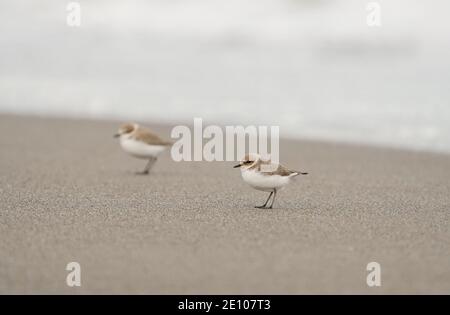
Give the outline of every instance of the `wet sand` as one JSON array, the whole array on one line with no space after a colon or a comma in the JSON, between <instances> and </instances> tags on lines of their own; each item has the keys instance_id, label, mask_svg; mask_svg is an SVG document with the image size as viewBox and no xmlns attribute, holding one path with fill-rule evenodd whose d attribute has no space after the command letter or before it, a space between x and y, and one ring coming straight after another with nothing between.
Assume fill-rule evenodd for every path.
<instances>
[{"instance_id":1,"label":"wet sand","mask_svg":"<svg viewBox=\"0 0 450 315\"><path fill-rule=\"evenodd\" d=\"M309 172L280 193L273 210L253 209L264 201L267 194L250 189L241 179L239 172L231 167L234 163L174 162L167 151L159 159L150 176L136 176L133 172L143 169L145 162L133 159L122 152L113 136L118 122L105 122L10 116L2 115L0 121L0 293L52 293L73 294L84 293L209 294L398 293L450 293L450 156L390 149L320 142L284 140L280 143L282 164ZM366 285L366 264L372 261L381 263L382 287L371 288ZM81 287L71 288L66 285L66 264L72 261L81 263ZM170 127L151 126L168 139Z\"/></svg>"}]
</instances>

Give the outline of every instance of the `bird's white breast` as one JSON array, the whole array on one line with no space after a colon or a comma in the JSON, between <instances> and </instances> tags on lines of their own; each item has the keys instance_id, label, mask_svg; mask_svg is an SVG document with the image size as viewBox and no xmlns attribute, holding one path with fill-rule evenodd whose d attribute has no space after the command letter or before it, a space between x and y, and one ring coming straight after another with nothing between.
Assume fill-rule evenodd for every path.
<instances>
[{"instance_id":1,"label":"bird's white breast","mask_svg":"<svg viewBox=\"0 0 450 315\"><path fill-rule=\"evenodd\" d=\"M242 170L242 176L245 182L254 188L258 190L267 191L272 191L275 189L279 189L288 184L290 180L290 176L270 175L265 175L253 170Z\"/></svg>"},{"instance_id":2,"label":"bird's white breast","mask_svg":"<svg viewBox=\"0 0 450 315\"><path fill-rule=\"evenodd\" d=\"M165 146L159 145L150 145L145 143L128 137L122 136L120 139L120 143L123 150L132 155L138 158L143 158L143 159L147 158L156 157L165 150Z\"/></svg>"}]
</instances>

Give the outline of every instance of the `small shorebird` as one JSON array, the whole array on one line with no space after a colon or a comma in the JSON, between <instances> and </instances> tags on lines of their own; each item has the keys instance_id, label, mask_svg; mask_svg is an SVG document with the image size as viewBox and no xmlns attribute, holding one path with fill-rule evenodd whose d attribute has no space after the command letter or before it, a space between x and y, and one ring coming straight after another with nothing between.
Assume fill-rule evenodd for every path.
<instances>
[{"instance_id":1,"label":"small shorebird","mask_svg":"<svg viewBox=\"0 0 450 315\"><path fill-rule=\"evenodd\" d=\"M135 123L128 123L121 126L118 131L113 137L119 137L121 146L124 151L137 158L144 159L148 159L148 163L143 171L138 173L144 175L149 174L150 169L156 161L159 154L172 144L170 141L165 141L160 138L149 130L140 126Z\"/></svg>"},{"instance_id":2,"label":"small shorebird","mask_svg":"<svg viewBox=\"0 0 450 315\"><path fill-rule=\"evenodd\" d=\"M300 175L307 175L308 173L290 170L280 164L275 164L268 160L263 160L260 155L252 153L254 154L247 154L240 163L234 166L234 168L240 168L242 177L246 183L255 189L262 191L270 192L269 196L265 203L261 206L257 206L254 208L268 209L272 209L276 196L277 192L290 182L293 177ZM272 196L273 196L270 206L266 206Z\"/></svg>"}]
</instances>

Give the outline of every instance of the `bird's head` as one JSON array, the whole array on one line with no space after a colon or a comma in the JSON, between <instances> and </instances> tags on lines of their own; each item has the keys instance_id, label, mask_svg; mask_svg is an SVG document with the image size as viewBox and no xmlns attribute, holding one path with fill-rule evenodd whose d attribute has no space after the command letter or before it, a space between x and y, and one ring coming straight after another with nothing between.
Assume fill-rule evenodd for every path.
<instances>
[{"instance_id":1,"label":"bird's head","mask_svg":"<svg viewBox=\"0 0 450 315\"><path fill-rule=\"evenodd\" d=\"M251 154L246 154L243 159L238 163L240 164L235 165L234 168L241 168L241 170L247 170L260 160L260 155L255 153L249 153Z\"/></svg>"},{"instance_id":2,"label":"bird's head","mask_svg":"<svg viewBox=\"0 0 450 315\"><path fill-rule=\"evenodd\" d=\"M119 137L123 135L127 135L130 134L137 129L138 125L133 123L127 123L122 125L121 125L118 130L114 137Z\"/></svg>"}]
</instances>

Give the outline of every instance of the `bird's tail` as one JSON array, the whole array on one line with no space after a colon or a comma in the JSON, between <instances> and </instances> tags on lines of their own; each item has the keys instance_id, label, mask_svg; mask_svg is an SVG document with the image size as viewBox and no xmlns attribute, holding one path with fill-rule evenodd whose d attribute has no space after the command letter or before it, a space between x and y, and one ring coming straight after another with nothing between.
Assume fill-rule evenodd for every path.
<instances>
[{"instance_id":1,"label":"bird's tail","mask_svg":"<svg viewBox=\"0 0 450 315\"><path fill-rule=\"evenodd\" d=\"M308 175L308 172L295 171L292 175L294 176L303 175Z\"/></svg>"}]
</instances>

